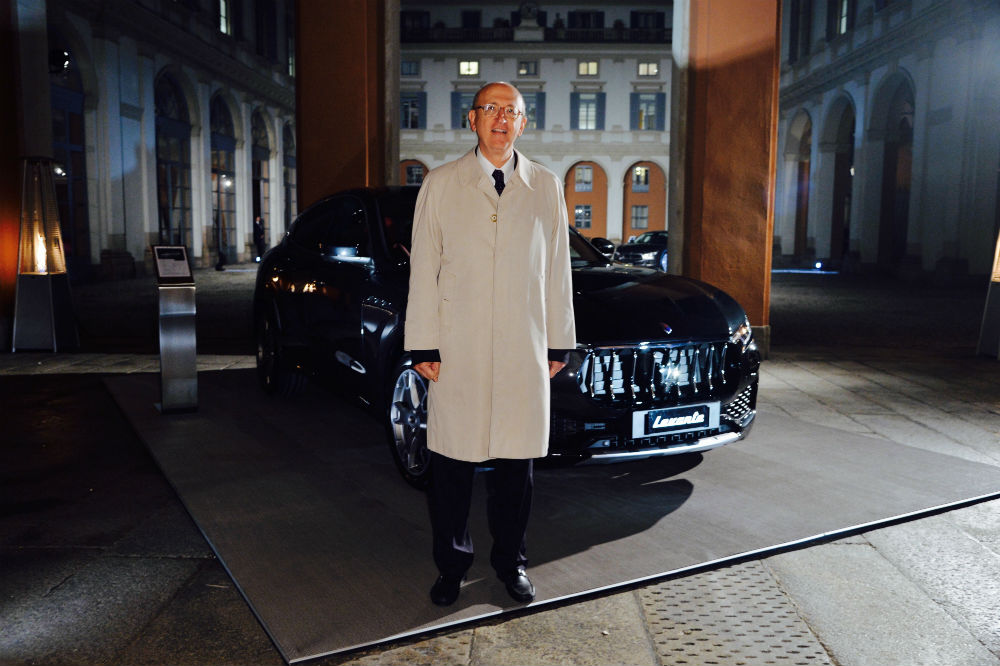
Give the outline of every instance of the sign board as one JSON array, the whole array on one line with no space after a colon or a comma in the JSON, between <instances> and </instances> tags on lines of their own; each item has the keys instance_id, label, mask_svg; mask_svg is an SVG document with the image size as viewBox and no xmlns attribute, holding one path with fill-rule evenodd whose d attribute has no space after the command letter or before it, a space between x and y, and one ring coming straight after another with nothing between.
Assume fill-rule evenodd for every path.
<instances>
[{"instance_id":1,"label":"sign board","mask_svg":"<svg viewBox=\"0 0 1000 666\"><path fill-rule=\"evenodd\" d=\"M998 235L986 302L983 316L977 353L1000 359L1000 235Z\"/></svg>"},{"instance_id":2,"label":"sign board","mask_svg":"<svg viewBox=\"0 0 1000 666\"><path fill-rule=\"evenodd\" d=\"M193 284L193 276L185 246L153 245L152 249L158 285Z\"/></svg>"}]
</instances>

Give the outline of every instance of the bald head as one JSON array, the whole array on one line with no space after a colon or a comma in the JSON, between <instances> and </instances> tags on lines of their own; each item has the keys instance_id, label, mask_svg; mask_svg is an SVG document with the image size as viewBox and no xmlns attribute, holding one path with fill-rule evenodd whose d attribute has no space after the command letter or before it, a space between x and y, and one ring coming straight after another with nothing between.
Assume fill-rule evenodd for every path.
<instances>
[{"instance_id":1,"label":"bald head","mask_svg":"<svg viewBox=\"0 0 1000 666\"><path fill-rule=\"evenodd\" d=\"M512 84L502 81L488 83L484 85L478 90L474 96L473 103L473 107L481 105L481 99L487 94L497 87L505 88L515 95L517 100L516 107L524 113L525 107L523 97L518 89Z\"/></svg>"}]
</instances>

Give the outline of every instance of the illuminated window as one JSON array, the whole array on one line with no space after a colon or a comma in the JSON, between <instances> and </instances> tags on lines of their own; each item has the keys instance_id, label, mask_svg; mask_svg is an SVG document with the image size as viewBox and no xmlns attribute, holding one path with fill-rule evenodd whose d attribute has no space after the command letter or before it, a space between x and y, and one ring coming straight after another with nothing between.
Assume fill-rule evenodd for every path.
<instances>
[{"instance_id":1,"label":"illuminated window","mask_svg":"<svg viewBox=\"0 0 1000 666\"><path fill-rule=\"evenodd\" d=\"M593 170L592 166L586 165L580 165L575 168L575 191L580 192L588 192L593 190Z\"/></svg>"},{"instance_id":2,"label":"illuminated window","mask_svg":"<svg viewBox=\"0 0 1000 666\"><path fill-rule=\"evenodd\" d=\"M578 63L578 75L592 77L597 76L599 71L598 61L588 60L580 60Z\"/></svg>"},{"instance_id":3,"label":"illuminated window","mask_svg":"<svg viewBox=\"0 0 1000 666\"><path fill-rule=\"evenodd\" d=\"M538 60L520 60L518 66L518 76L538 76Z\"/></svg>"},{"instance_id":4,"label":"illuminated window","mask_svg":"<svg viewBox=\"0 0 1000 666\"><path fill-rule=\"evenodd\" d=\"M659 75L659 63L654 61L648 62L638 62L638 75L644 77L655 77Z\"/></svg>"},{"instance_id":5,"label":"illuminated window","mask_svg":"<svg viewBox=\"0 0 1000 666\"><path fill-rule=\"evenodd\" d=\"M219 22L219 29L223 34L232 35L232 13L231 0L219 0L218 4Z\"/></svg>"},{"instance_id":6,"label":"illuminated window","mask_svg":"<svg viewBox=\"0 0 1000 666\"><path fill-rule=\"evenodd\" d=\"M838 5L838 11L836 33L840 35L846 34L848 30L848 22L851 4L849 0L839 0Z\"/></svg>"},{"instance_id":7,"label":"illuminated window","mask_svg":"<svg viewBox=\"0 0 1000 666\"><path fill-rule=\"evenodd\" d=\"M468 77L479 76L479 61L477 60L459 61L459 75Z\"/></svg>"},{"instance_id":8,"label":"illuminated window","mask_svg":"<svg viewBox=\"0 0 1000 666\"><path fill-rule=\"evenodd\" d=\"M591 229L591 205L586 204L575 206L574 217L574 226L578 229Z\"/></svg>"},{"instance_id":9,"label":"illuminated window","mask_svg":"<svg viewBox=\"0 0 1000 666\"><path fill-rule=\"evenodd\" d=\"M632 178L632 192L649 192L649 177L650 171L649 167L638 166L633 169Z\"/></svg>"}]
</instances>

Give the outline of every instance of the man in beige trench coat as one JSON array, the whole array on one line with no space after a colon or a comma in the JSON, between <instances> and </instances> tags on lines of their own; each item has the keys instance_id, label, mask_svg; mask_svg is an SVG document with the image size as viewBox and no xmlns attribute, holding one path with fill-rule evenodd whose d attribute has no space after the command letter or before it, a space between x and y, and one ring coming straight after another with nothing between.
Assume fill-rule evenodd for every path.
<instances>
[{"instance_id":1,"label":"man in beige trench coat","mask_svg":"<svg viewBox=\"0 0 1000 666\"><path fill-rule=\"evenodd\" d=\"M487 84L477 92L468 118L479 144L461 158L428 172L419 193L414 218L408 307L405 325L405 349L410 350L416 371L429 380L427 444L432 456L429 495L435 562L440 573L430 592L433 603L447 606L455 601L474 554L467 523L476 465L492 468L487 477L489 527L493 540L490 561L511 596L520 603L533 600L535 590L525 571L525 536L533 485L532 460L548 453L550 379L562 369L566 353L575 347L567 215L562 184L556 174L530 161L513 148L526 125L524 100L515 87L503 82Z\"/></svg>"}]
</instances>

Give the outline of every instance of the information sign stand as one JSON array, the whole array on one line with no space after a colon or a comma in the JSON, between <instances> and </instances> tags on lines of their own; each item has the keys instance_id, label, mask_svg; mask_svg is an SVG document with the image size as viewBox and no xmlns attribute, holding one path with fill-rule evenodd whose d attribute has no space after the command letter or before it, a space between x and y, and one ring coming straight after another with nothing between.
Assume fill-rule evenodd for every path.
<instances>
[{"instance_id":1,"label":"information sign stand","mask_svg":"<svg viewBox=\"0 0 1000 666\"><path fill-rule=\"evenodd\" d=\"M159 339L161 375L161 401L157 406L162 413L197 410L196 323L195 285L185 246L152 246L157 278L159 309Z\"/></svg>"},{"instance_id":2,"label":"information sign stand","mask_svg":"<svg viewBox=\"0 0 1000 666\"><path fill-rule=\"evenodd\" d=\"M983 317L977 350L978 354L991 356L1000 360L1000 235L998 235L995 254Z\"/></svg>"}]
</instances>

